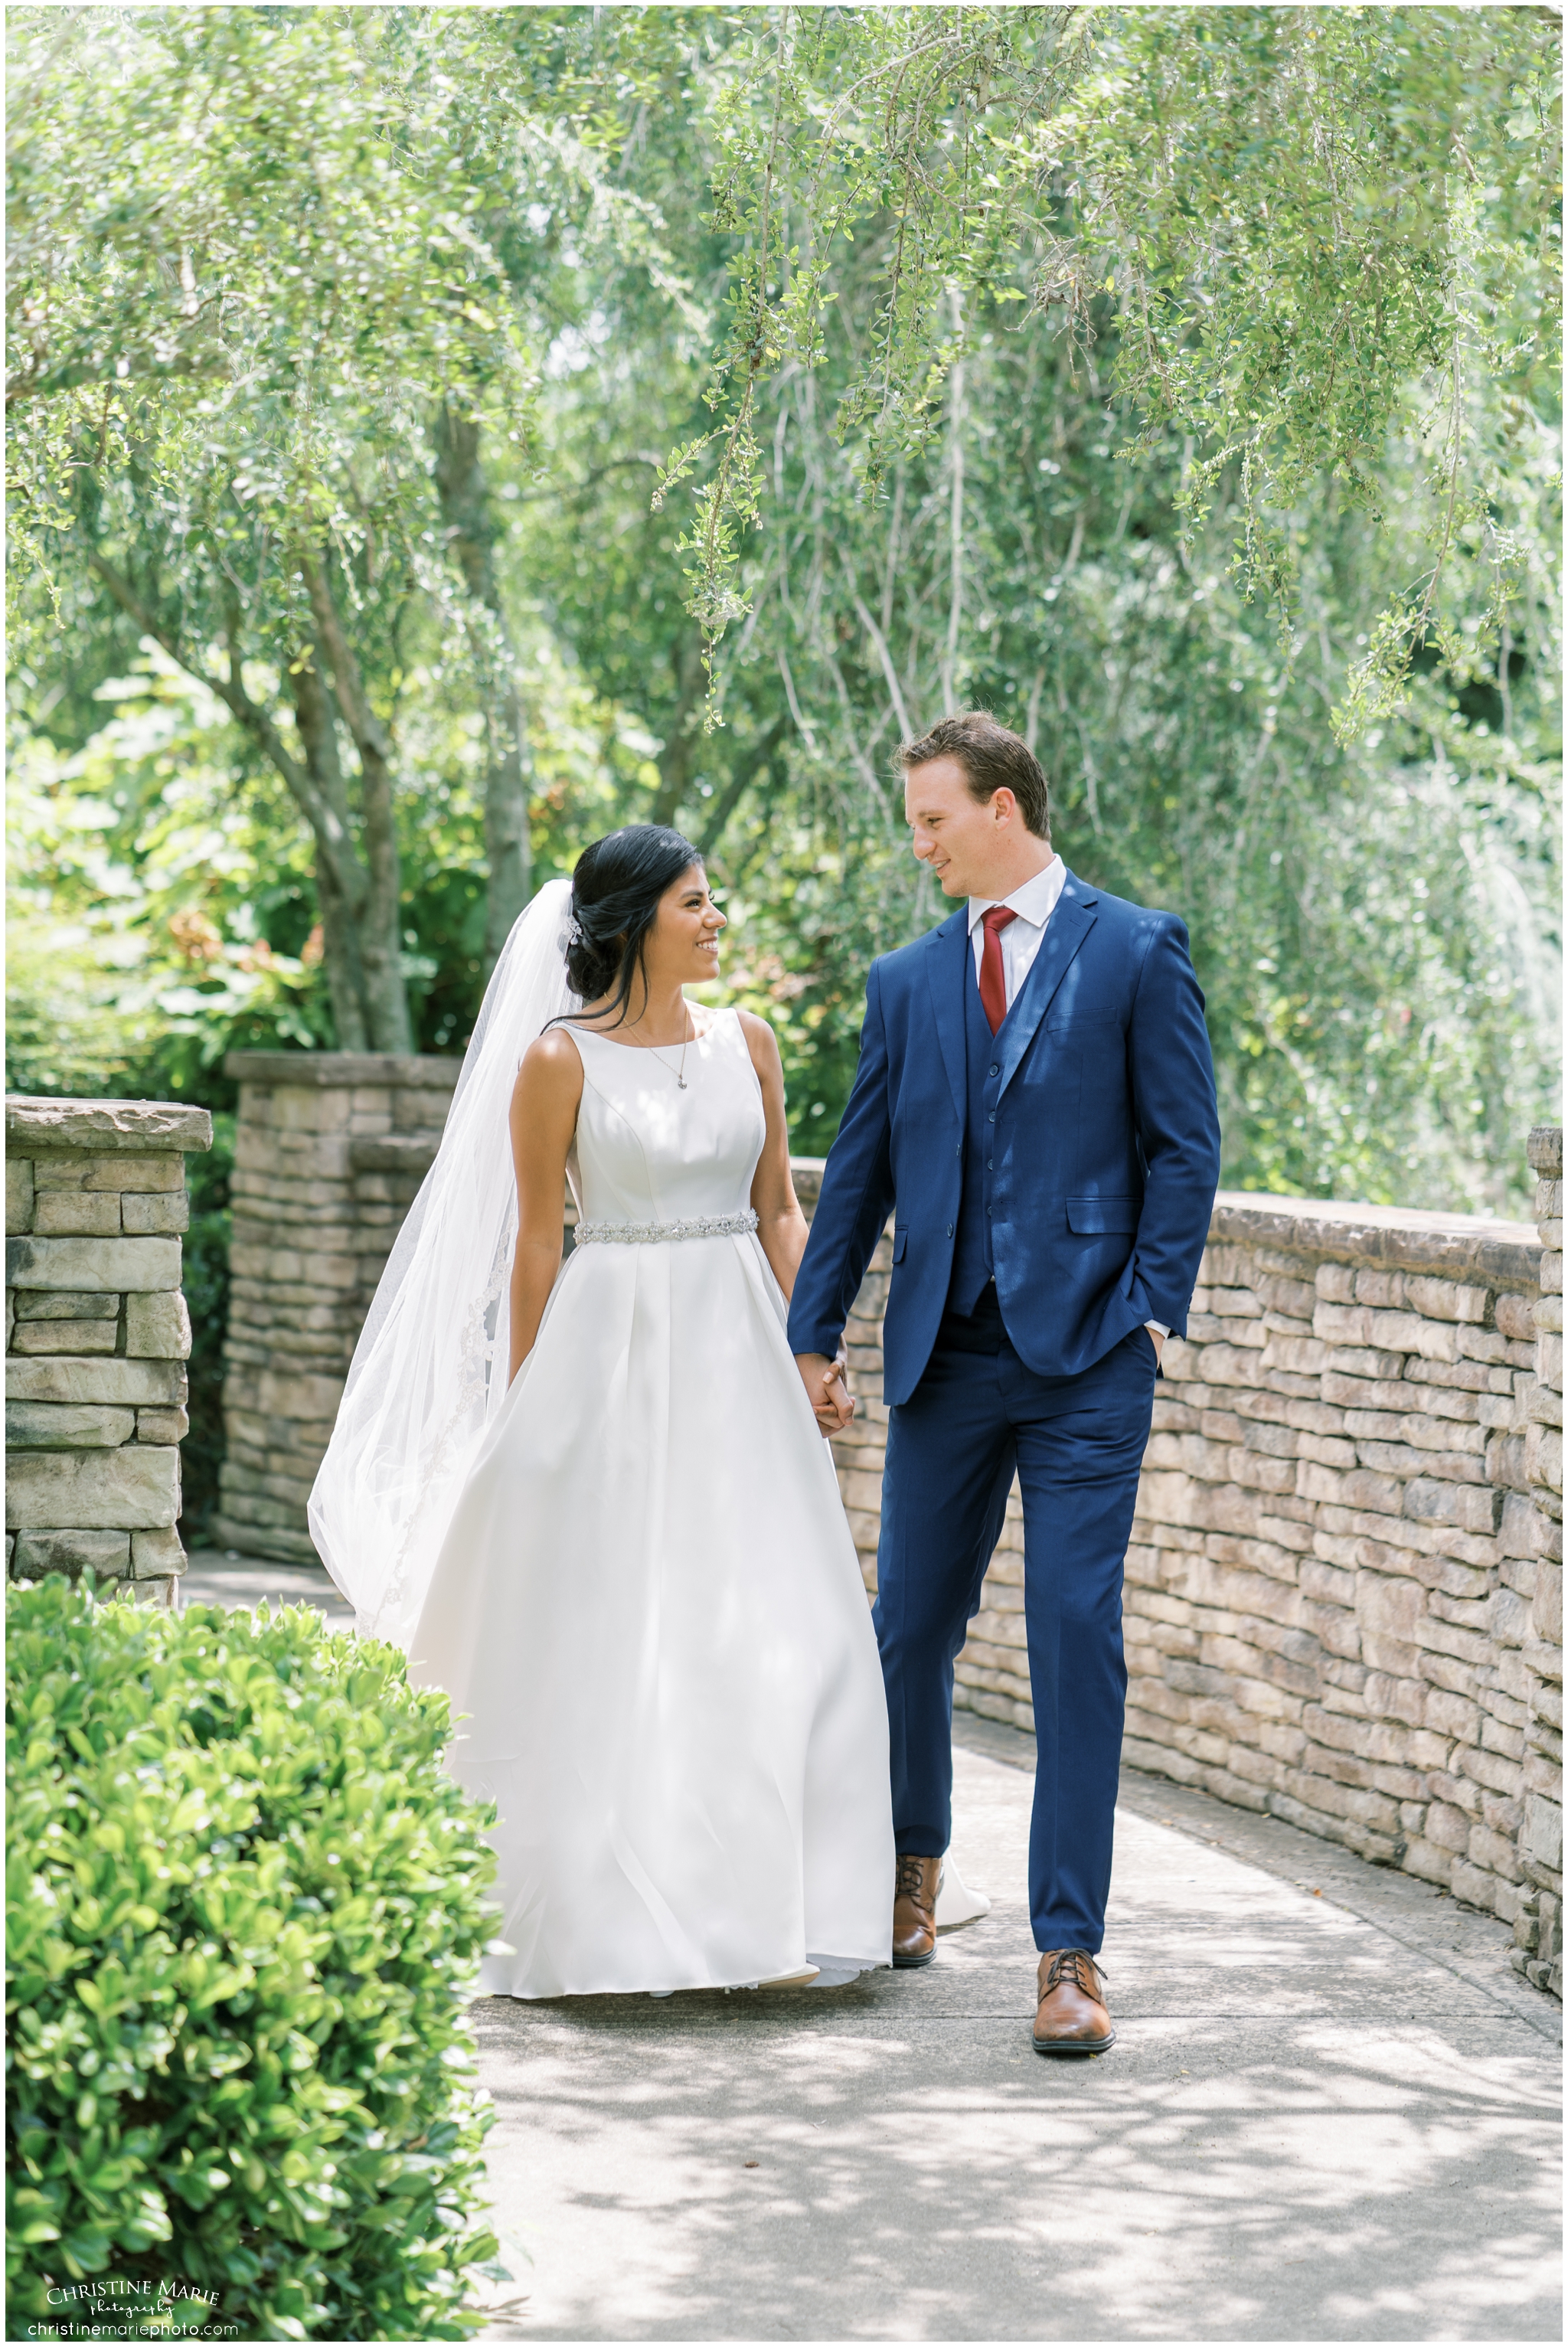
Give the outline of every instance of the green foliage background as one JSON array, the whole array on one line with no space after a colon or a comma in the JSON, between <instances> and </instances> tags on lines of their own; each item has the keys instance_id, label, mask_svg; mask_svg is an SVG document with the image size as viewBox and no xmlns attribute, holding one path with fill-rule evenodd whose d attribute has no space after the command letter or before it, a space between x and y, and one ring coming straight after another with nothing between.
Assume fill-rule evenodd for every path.
<instances>
[{"instance_id":1,"label":"green foliage background","mask_svg":"<svg viewBox=\"0 0 1568 2347\"><path fill-rule=\"evenodd\" d=\"M315 844L246 709L272 711L286 749L303 602L285 550L302 530L330 549L374 712L393 743L402 978L419 1050L460 1050L486 970L487 805L501 672L521 707L534 886L617 822L675 820L704 848L731 917L723 993L775 1021L798 1150L827 1149L852 1076L866 965L946 912L908 857L891 753L948 705L985 704L1034 742L1052 784L1056 844L1091 883L1180 910L1190 927L1221 1079L1227 1185L1503 1214L1525 1204L1522 1134L1555 1105L1560 952L1556 26L1534 10L546 9L140 10L73 47L46 10L14 10L10 1060L16 1089L176 1094L233 1111L223 1058L236 1045L332 1046ZM496 610L465 600L436 493L442 413L475 422ZM223 1148L204 1173L190 1266L210 1331L221 1326ZM157 604L178 659L105 589L106 563ZM193 169L189 111L211 88L222 122ZM199 1512L215 1425L188 1458Z\"/></svg>"},{"instance_id":2,"label":"green foliage background","mask_svg":"<svg viewBox=\"0 0 1568 2347\"><path fill-rule=\"evenodd\" d=\"M445 1695L412 1691L393 1649L324 1633L310 1608L250 1615L200 1605L177 1615L108 1603L54 1574L7 1593L7 2336L60 2320L70 2292L98 2279L142 2288L158 2320L124 2336L171 2335L211 2321L251 2340L465 2338L479 2324L465 2311L472 2267L495 2264L484 2209L482 2145L491 2115L473 2084L474 2052L464 2004L488 1932L483 1901L495 1866L479 1810L441 1765L450 1726ZM159 2282L183 2287L159 2310Z\"/></svg>"}]
</instances>

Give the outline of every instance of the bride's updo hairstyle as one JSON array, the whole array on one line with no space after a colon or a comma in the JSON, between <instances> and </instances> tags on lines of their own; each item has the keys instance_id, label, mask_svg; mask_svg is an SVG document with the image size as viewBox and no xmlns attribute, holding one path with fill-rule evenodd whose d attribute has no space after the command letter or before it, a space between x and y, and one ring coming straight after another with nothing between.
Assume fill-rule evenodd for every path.
<instances>
[{"instance_id":1,"label":"bride's updo hairstyle","mask_svg":"<svg viewBox=\"0 0 1568 2347\"><path fill-rule=\"evenodd\" d=\"M635 825L620 829L590 844L581 854L573 874L567 970L571 989L586 1004L610 994L607 1009L596 1015L618 1026L626 1020L635 979L643 975L646 938L655 921L661 897L692 866L703 863L699 849L676 831L659 825Z\"/></svg>"}]
</instances>

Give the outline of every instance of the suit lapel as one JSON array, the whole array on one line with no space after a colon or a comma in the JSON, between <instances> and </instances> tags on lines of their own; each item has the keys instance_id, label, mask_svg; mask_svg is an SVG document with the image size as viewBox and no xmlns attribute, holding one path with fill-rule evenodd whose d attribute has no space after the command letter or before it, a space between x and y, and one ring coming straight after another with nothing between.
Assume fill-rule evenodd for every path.
<instances>
[{"instance_id":1,"label":"suit lapel","mask_svg":"<svg viewBox=\"0 0 1568 2347\"><path fill-rule=\"evenodd\" d=\"M969 950L967 905L932 934L926 953L927 976L942 1056L958 1119L962 1124L967 1114L967 1057L964 1021L964 957Z\"/></svg>"},{"instance_id":2,"label":"suit lapel","mask_svg":"<svg viewBox=\"0 0 1568 2347\"><path fill-rule=\"evenodd\" d=\"M1018 1069L1062 979L1094 924L1095 896L1069 872L1061 896L1048 923L1040 947L997 1040L1000 1050L999 1099Z\"/></svg>"}]
</instances>

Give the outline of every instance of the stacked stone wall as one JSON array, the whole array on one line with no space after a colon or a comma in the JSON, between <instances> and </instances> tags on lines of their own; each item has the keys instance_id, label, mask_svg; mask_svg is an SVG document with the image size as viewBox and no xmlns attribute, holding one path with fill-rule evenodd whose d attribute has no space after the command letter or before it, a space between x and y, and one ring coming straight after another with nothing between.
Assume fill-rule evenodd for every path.
<instances>
[{"instance_id":1,"label":"stacked stone wall","mask_svg":"<svg viewBox=\"0 0 1568 2347\"><path fill-rule=\"evenodd\" d=\"M1539 1297L1534 1307L1537 1356L1525 1453L1525 1477L1540 1514L1540 1532L1528 1632L1523 1649L1526 1721L1522 1775L1523 1822L1520 1846L1521 1893L1515 1919L1515 1965L1533 1982L1561 1996L1563 1982L1563 1801L1562 1771L1563 1682L1563 1139L1561 1128L1541 1128L1530 1136L1530 1161L1538 1179L1536 1211L1542 1252Z\"/></svg>"},{"instance_id":2,"label":"stacked stone wall","mask_svg":"<svg viewBox=\"0 0 1568 2347\"><path fill-rule=\"evenodd\" d=\"M225 1070L240 1087L232 1198L230 1319L224 1355L225 1453L213 1535L218 1543L275 1561L307 1562L315 1557L305 1521L309 1492L331 1431L356 1340L393 1242L437 1148L461 1063L457 1059L381 1055L239 1052L230 1055Z\"/></svg>"},{"instance_id":3,"label":"stacked stone wall","mask_svg":"<svg viewBox=\"0 0 1568 2347\"><path fill-rule=\"evenodd\" d=\"M1187 1340L1168 1345L1127 1567L1128 1759L1295 1823L1430 1881L1514 1922L1517 1963L1541 1986L1561 1985L1561 1134L1532 1136L1541 1225L1232 1194L1218 1200ZM237 1053L229 1064L241 1084L220 1541L265 1556L310 1558L304 1510L358 1333L392 1241L440 1140L457 1061ZM891 1235L882 1238L845 1332L860 1415L835 1451L866 1589L874 1594L886 1415L879 1398ZM957 1675L958 1705L1032 1727L1024 1635L1022 1523L1016 1489ZM821 1161L795 1160L796 1188L809 1215L820 1184Z\"/></svg>"},{"instance_id":4,"label":"stacked stone wall","mask_svg":"<svg viewBox=\"0 0 1568 2347\"><path fill-rule=\"evenodd\" d=\"M1217 1202L1187 1338L1168 1343L1127 1565L1128 1761L1272 1814L1427 1879L1515 1923L1521 1964L1540 1985L1560 1985L1561 1884L1561 1240L1559 1174L1542 1175L1541 1226L1227 1194ZM1032 1728L1024 1624L1022 1519L1016 1488L957 1674L958 1706ZM846 1331L860 1416L835 1452L867 1590L874 1591L886 1414L881 1400L881 1326L891 1266L886 1235L875 1254ZM814 1203L819 1173L799 1167L797 1186Z\"/></svg>"},{"instance_id":5,"label":"stacked stone wall","mask_svg":"<svg viewBox=\"0 0 1568 2347\"><path fill-rule=\"evenodd\" d=\"M6 1100L6 1558L10 1577L34 1579L46 1571L88 1572L151 1600L169 1604L185 1561L177 1531L180 1499L179 1445L185 1433L190 1323L181 1289L181 1239L189 1219L183 1155L210 1148L212 1124L207 1112L174 1104L13 1098Z\"/></svg>"}]
</instances>

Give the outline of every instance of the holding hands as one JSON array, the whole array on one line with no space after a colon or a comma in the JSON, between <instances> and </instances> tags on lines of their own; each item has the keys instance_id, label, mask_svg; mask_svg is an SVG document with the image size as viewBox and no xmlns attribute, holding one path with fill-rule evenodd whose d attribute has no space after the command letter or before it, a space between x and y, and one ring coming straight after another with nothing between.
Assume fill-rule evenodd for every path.
<instances>
[{"instance_id":1,"label":"holding hands","mask_svg":"<svg viewBox=\"0 0 1568 2347\"><path fill-rule=\"evenodd\" d=\"M819 1430L825 1439L844 1430L853 1420L856 1407L845 1380L847 1354L842 1346L834 1359L815 1352L794 1356Z\"/></svg>"}]
</instances>

